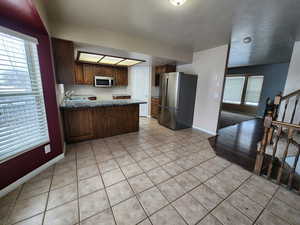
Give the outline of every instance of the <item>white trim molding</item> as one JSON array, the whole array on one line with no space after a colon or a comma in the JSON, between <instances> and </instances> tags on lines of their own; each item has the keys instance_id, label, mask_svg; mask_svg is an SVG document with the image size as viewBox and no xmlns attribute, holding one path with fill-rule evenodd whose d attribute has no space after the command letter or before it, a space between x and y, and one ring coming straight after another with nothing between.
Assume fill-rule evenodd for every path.
<instances>
[{"instance_id":1,"label":"white trim molding","mask_svg":"<svg viewBox=\"0 0 300 225\"><path fill-rule=\"evenodd\" d=\"M19 179L13 183L9 185L1 190L0 191L0 198L4 196L10 192L14 190L24 183L36 176L51 166L59 161L64 158L64 153L63 153L59 155L41 166L27 174Z\"/></svg>"},{"instance_id":2,"label":"white trim molding","mask_svg":"<svg viewBox=\"0 0 300 225\"><path fill-rule=\"evenodd\" d=\"M211 135L215 135L213 136L218 135L214 132L211 132L211 131L201 128L197 127L193 125L193 128L200 131L204 132Z\"/></svg>"}]
</instances>

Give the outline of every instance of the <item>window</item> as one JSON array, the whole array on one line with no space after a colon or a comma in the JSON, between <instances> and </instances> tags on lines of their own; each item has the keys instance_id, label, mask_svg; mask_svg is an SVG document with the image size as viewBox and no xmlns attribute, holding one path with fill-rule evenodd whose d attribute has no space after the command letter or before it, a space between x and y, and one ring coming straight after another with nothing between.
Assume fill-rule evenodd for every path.
<instances>
[{"instance_id":1,"label":"window","mask_svg":"<svg viewBox=\"0 0 300 225\"><path fill-rule=\"evenodd\" d=\"M246 92L245 97L245 104L247 105L251 105L256 106L259 104L260 96L262 88L263 82L263 76L249 76L248 79Z\"/></svg>"},{"instance_id":2,"label":"window","mask_svg":"<svg viewBox=\"0 0 300 225\"><path fill-rule=\"evenodd\" d=\"M29 150L49 142L48 129L46 118L40 71L37 50L37 42L34 38L0 27L0 160L4 160L22 152Z\"/></svg>"},{"instance_id":3,"label":"window","mask_svg":"<svg viewBox=\"0 0 300 225\"><path fill-rule=\"evenodd\" d=\"M223 102L227 103L236 104L241 104L242 100L242 95L244 86L245 78L244 76L238 76L234 77L226 77L225 82L225 86L224 93Z\"/></svg>"},{"instance_id":4,"label":"window","mask_svg":"<svg viewBox=\"0 0 300 225\"><path fill-rule=\"evenodd\" d=\"M243 75L230 75L225 78L225 85L224 90L223 103L228 103L233 104L253 106L258 106L262 89L264 77L263 76Z\"/></svg>"}]
</instances>

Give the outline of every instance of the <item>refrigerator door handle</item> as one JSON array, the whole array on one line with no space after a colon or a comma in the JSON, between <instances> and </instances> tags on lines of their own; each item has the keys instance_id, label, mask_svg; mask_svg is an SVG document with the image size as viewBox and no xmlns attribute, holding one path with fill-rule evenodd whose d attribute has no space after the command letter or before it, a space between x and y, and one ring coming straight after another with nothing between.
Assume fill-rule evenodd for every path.
<instances>
[{"instance_id":1,"label":"refrigerator door handle","mask_svg":"<svg viewBox=\"0 0 300 225\"><path fill-rule=\"evenodd\" d=\"M168 83L169 79L167 78L166 77L166 82L165 95L165 105L163 106L168 106Z\"/></svg>"}]
</instances>

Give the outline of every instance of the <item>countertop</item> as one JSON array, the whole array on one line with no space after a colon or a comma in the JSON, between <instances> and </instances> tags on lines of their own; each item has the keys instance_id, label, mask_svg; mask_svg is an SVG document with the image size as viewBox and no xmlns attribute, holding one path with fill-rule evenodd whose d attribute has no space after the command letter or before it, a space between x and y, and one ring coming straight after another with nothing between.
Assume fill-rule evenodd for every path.
<instances>
[{"instance_id":1,"label":"countertop","mask_svg":"<svg viewBox=\"0 0 300 225\"><path fill-rule=\"evenodd\" d=\"M115 106L127 105L138 104L145 104L148 102L132 99L122 99L120 100L96 100L92 101L88 100L65 100L60 106L60 108L64 109L81 108L91 108L96 107Z\"/></svg>"}]
</instances>

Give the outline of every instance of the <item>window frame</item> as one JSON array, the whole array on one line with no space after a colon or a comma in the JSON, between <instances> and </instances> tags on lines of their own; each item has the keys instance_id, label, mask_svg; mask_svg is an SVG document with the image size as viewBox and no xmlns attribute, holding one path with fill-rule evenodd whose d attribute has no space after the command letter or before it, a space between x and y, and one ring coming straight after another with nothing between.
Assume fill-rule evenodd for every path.
<instances>
[{"instance_id":1,"label":"window frame","mask_svg":"<svg viewBox=\"0 0 300 225\"><path fill-rule=\"evenodd\" d=\"M264 75L258 74L252 74L246 73L244 74L229 74L225 75L224 81L224 85L223 94L222 104L229 104L233 105L250 107L257 108L259 105L260 104L256 105L246 104L245 100L246 96L247 89L248 85L248 78L253 76L254 77L263 77L263 81L259 99L261 99L262 92L265 79ZM224 97L225 88L226 82L226 78L228 77L245 77L243 89L242 93L241 102L240 104L236 103L232 103L226 102L223 101Z\"/></svg>"},{"instance_id":2,"label":"window frame","mask_svg":"<svg viewBox=\"0 0 300 225\"><path fill-rule=\"evenodd\" d=\"M228 75L230 76L226 76L225 79L224 89L223 93L224 91L223 96L222 103L229 104L237 105L241 105L243 101L243 97L245 85L246 81L247 83L247 78L246 80L245 76L241 75L235 75L237 76ZM229 77L242 77L244 78L243 82L242 93L240 103L230 102L225 102L224 99L226 84L226 78Z\"/></svg>"},{"instance_id":3,"label":"window frame","mask_svg":"<svg viewBox=\"0 0 300 225\"><path fill-rule=\"evenodd\" d=\"M32 54L33 53L30 46L29 47L28 42L30 42L35 45L36 50L37 62L33 64L39 63L38 64L39 70L39 74L38 74L40 81L40 97L43 99L41 104L36 104L36 106L41 106L42 103L42 105L44 113L44 118L46 125L47 138L46 140L39 143L35 143L32 145L28 145L28 147L18 151L12 151L11 154L5 153L8 154L1 157L0 158L0 164L17 157L18 156L30 151L34 149L41 148L50 143L48 120L46 111L46 107L44 93L44 89L42 79L42 73L40 69L40 63L39 56L38 43L39 45L37 38L18 32L7 28L2 26L0 26L0 32L17 38L21 39L25 41L25 49L26 53L27 63L33 63L35 59L32 59L28 60L28 56ZM14 92L0 93L3 96L7 95L8 96L24 96L28 93L24 92L20 91L21 92ZM28 69L28 73L29 71L29 67ZM31 77L30 73L29 76Z\"/></svg>"}]
</instances>

